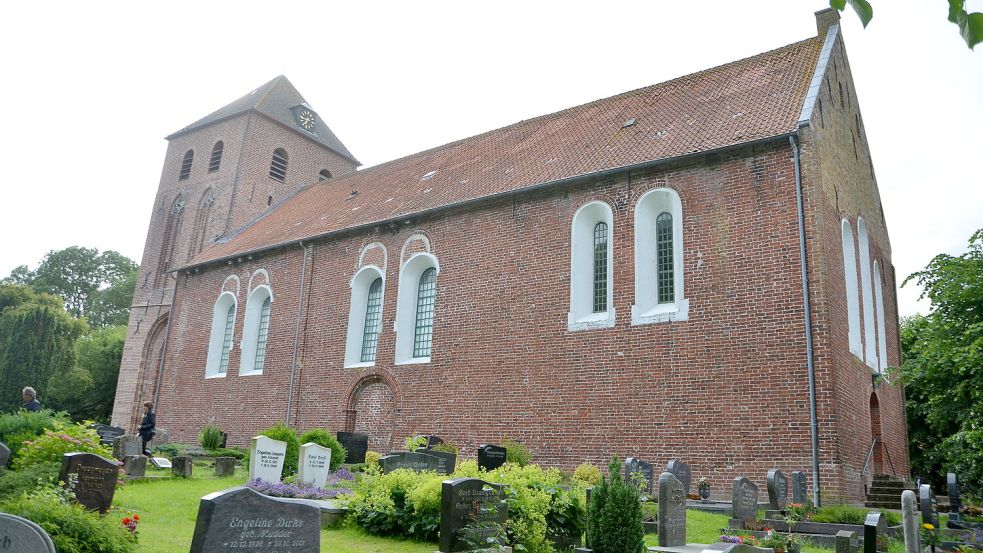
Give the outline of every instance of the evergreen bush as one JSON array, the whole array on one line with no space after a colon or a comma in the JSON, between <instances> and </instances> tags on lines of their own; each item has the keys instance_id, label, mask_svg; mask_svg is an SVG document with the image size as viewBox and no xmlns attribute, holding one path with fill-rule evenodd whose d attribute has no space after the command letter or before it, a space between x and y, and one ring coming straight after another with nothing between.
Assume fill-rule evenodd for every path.
<instances>
[{"instance_id":1,"label":"evergreen bush","mask_svg":"<svg viewBox=\"0 0 983 553\"><path fill-rule=\"evenodd\" d=\"M131 553L136 551L136 538L120 522L119 518L109 515L103 517L76 505L63 503L55 491L46 489L31 495L22 495L0 505L0 510L35 522L49 534L58 553Z\"/></svg>"},{"instance_id":2,"label":"evergreen bush","mask_svg":"<svg viewBox=\"0 0 983 553\"><path fill-rule=\"evenodd\" d=\"M275 440L287 442L286 455L284 460L283 477L291 476L296 474L298 467L298 463L299 447L300 443L296 432L281 422L261 432L259 434Z\"/></svg>"},{"instance_id":3,"label":"evergreen bush","mask_svg":"<svg viewBox=\"0 0 983 553\"><path fill-rule=\"evenodd\" d=\"M501 440L500 445L506 448L506 462L516 464L523 467L529 464L531 460L531 455L527 447L519 442L507 437Z\"/></svg>"},{"instance_id":4,"label":"evergreen bush","mask_svg":"<svg viewBox=\"0 0 983 553\"><path fill-rule=\"evenodd\" d=\"M60 462L40 462L16 471L0 471L0 501L10 499L32 491L37 488L45 485L52 486L56 485L60 469Z\"/></svg>"},{"instance_id":5,"label":"evergreen bush","mask_svg":"<svg viewBox=\"0 0 983 553\"><path fill-rule=\"evenodd\" d=\"M614 457L609 466L609 476L604 478L598 486L594 487L588 511L588 538L590 547L597 553L642 553L644 549L644 536L642 526L642 512L639 493L635 487L625 482L621 476L621 461Z\"/></svg>"},{"instance_id":6,"label":"evergreen bush","mask_svg":"<svg viewBox=\"0 0 983 553\"><path fill-rule=\"evenodd\" d=\"M347 452L334 435L327 431L322 429L313 429L300 436L300 444L312 442L326 448L331 449L330 470L335 471L343 464L347 456Z\"/></svg>"},{"instance_id":7,"label":"evergreen bush","mask_svg":"<svg viewBox=\"0 0 983 553\"><path fill-rule=\"evenodd\" d=\"M52 430L58 427L72 424L67 412L60 412L56 413L48 408L37 412L32 412L21 410L17 412L0 415L0 441L6 444L11 451L11 457L15 458L23 442L44 434L45 430Z\"/></svg>"}]
</instances>

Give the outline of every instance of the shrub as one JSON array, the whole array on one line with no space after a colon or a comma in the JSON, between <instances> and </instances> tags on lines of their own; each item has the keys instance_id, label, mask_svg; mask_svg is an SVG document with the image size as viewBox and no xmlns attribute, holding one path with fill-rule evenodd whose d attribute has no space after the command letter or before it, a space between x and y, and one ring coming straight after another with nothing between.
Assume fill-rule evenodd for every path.
<instances>
[{"instance_id":1,"label":"shrub","mask_svg":"<svg viewBox=\"0 0 983 553\"><path fill-rule=\"evenodd\" d=\"M39 462L17 471L3 471L0 475L0 501L16 497L46 485L55 485L60 471L60 462Z\"/></svg>"},{"instance_id":2,"label":"shrub","mask_svg":"<svg viewBox=\"0 0 983 553\"><path fill-rule=\"evenodd\" d=\"M809 519L814 522L848 524L863 525L869 510L864 508L847 505L832 505L819 508ZM895 526L900 524L900 518L896 513L889 511L882 511L885 520L889 526Z\"/></svg>"},{"instance_id":3,"label":"shrub","mask_svg":"<svg viewBox=\"0 0 983 553\"><path fill-rule=\"evenodd\" d=\"M575 481L589 487L594 486L600 483L602 476L599 468L589 462L585 462L576 467L572 477Z\"/></svg>"},{"instance_id":4,"label":"shrub","mask_svg":"<svg viewBox=\"0 0 983 553\"><path fill-rule=\"evenodd\" d=\"M108 458L112 457L111 451L100 443L98 434L85 423L81 423L54 430L46 430L44 434L31 441L24 442L14 463L15 468L19 470L31 465L42 462L55 462L60 464L65 453L74 452L84 452L93 453Z\"/></svg>"},{"instance_id":5,"label":"shrub","mask_svg":"<svg viewBox=\"0 0 983 553\"><path fill-rule=\"evenodd\" d=\"M301 444L312 442L324 447L331 449L330 470L337 470L344 462L347 456L347 452L334 435L323 429L313 429L301 435L299 440Z\"/></svg>"},{"instance_id":6,"label":"shrub","mask_svg":"<svg viewBox=\"0 0 983 553\"><path fill-rule=\"evenodd\" d=\"M240 449L232 448L218 448L208 452L215 457L231 457L241 461L247 458L247 453Z\"/></svg>"},{"instance_id":7,"label":"shrub","mask_svg":"<svg viewBox=\"0 0 983 553\"><path fill-rule=\"evenodd\" d=\"M290 476L296 474L298 467L299 444L298 437L295 431L282 423L278 424L263 431L259 434L275 440L283 441L287 443L285 460L284 461L283 476Z\"/></svg>"},{"instance_id":8,"label":"shrub","mask_svg":"<svg viewBox=\"0 0 983 553\"><path fill-rule=\"evenodd\" d=\"M158 445L153 448L152 453L156 456L167 457L165 458L172 459L179 455L179 450L176 444L172 444L164 444Z\"/></svg>"},{"instance_id":9,"label":"shrub","mask_svg":"<svg viewBox=\"0 0 983 553\"><path fill-rule=\"evenodd\" d=\"M621 462L615 457L609 465L609 475L593 490L588 515L588 534L591 548L598 553L641 553L644 549L644 536L641 523L642 517L639 494L637 488L625 482L621 476Z\"/></svg>"},{"instance_id":10,"label":"shrub","mask_svg":"<svg viewBox=\"0 0 983 553\"><path fill-rule=\"evenodd\" d=\"M370 465L374 465L378 464L380 457L381 459L381 455L379 452L371 451L367 451L365 457L365 463L363 464Z\"/></svg>"},{"instance_id":11,"label":"shrub","mask_svg":"<svg viewBox=\"0 0 983 553\"><path fill-rule=\"evenodd\" d=\"M507 448L506 457L506 462L513 463L522 466L528 465L531 460L531 455L527 447L519 442L507 437L501 440L501 446Z\"/></svg>"},{"instance_id":12,"label":"shrub","mask_svg":"<svg viewBox=\"0 0 983 553\"><path fill-rule=\"evenodd\" d=\"M16 456L23 442L41 435L47 430L52 430L57 427L71 424L68 414L64 412L56 413L49 409L45 409L38 412L21 411L14 413L0 415L0 441L4 442L10 449L12 458Z\"/></svg>"},{"instance_id":13,"label":"shrub","mask_svg":"<svg viewBox=\"0 0 983 553\"><path fill-rule=\"evenodd\" d=\"M418 448L422 448L426 447L427 443L427 439L422 435L413 436L407 437L404 442L404 446L407 451L414 451Z\"/></svg>"},{"instance_id":14,"label":"shrub","mask_svg":"<svg viewBox=\"0 0 983 553\"><path fill-rule=\"evenodd\" d=\"M208 425L203 427L198 437L199 442L202 447L207 450L214 450L219 448L222 444L222 432L219 427L212 425Z\"/></svg>"},{"instance_id":15,"label":"shrub","mask_svg":"<svg viewBox=\"0 0 983 553\"><path fill-rule=\"evenodd\" d=\"M120 519L114 516L102 517L79 506L61 502L55 492L50 490L37 493L32 496L21 496L0 505L0 510L33 521L43 528L51 537L56 549L60 553L130 553L136 551L136 538L120 523Z\"/></svg>"},{"instance_id":16,"label":"shrub","mask_svg":"<svg viewBox=\"0 0 983 553\"><path fill-rule=\"evenodd\" d=\"M443 442L434 446L431 448L433 451L450 453L456 454L455 455L459 453L459 448L455 445L451 443L447 442Z\"/></svg>"},{"instance_id":17,"label":"shrub","mask_svg":"<svg viewBox=\"0 0 983 553\"><path fill-rule=\"evenodd\" d=\"M259 480L251 480L245 485L264 495L279 497L296 498L319 500L333 498L339 495L350 493L350 490L346 488L333 488L327 489L314 486L308 486L303 484L281 483L276 484Z\"/></svg>"}]
</instances>

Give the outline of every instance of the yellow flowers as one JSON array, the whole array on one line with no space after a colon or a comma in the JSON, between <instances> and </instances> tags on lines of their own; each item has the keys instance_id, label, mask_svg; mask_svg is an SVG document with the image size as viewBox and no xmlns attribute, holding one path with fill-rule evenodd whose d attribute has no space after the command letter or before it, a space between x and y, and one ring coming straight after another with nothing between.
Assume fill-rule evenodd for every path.
<instances>
[{"instance_id":1,"label":"yellow flowers","mask_svg":"<svg viewBox=\"0 0 983 553\"><path fill-rule=\"evenodd\" d=\"M923 527L928 530L933 530L935 529L934 525L933 525L929 523L925 523L924 522Z\"/></svg>"}]
</instances>

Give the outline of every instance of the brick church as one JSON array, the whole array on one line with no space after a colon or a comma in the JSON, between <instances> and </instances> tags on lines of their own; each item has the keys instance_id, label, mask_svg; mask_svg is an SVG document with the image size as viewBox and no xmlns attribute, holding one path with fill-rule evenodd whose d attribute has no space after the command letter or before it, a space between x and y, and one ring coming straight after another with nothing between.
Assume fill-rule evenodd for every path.
<instances>
[{"instance_id":1,"label":"brick church","mask_svg":"<svg viewBox=\"0 0 983 553\"><path fill-rule=\"evenodd\" d=\"M510 437L528 445L536 463L570 469L587 459L601 465L613 455L639 457L660 466L679 457L713 482L714 495L728 495L733 477L745 475L763 485L768 468L805 471L824 499L860 500L872 474L909 474L903 389L881 377L886 367L900 364L895 276L889 238L837 12L819 11L817 36L742 60L480 134L363 170L354 155L329 128L330 111L315 111L283 75L170 135L133 304L112 423L134 430L145 399L157 403L158 424L179 441L193 443L204 424L221 426L234 446L281 420L296 428L365 432L376 452L400 449L407 435L436 434L473 458L476 446Z\"/></svg>"}]
</instances>

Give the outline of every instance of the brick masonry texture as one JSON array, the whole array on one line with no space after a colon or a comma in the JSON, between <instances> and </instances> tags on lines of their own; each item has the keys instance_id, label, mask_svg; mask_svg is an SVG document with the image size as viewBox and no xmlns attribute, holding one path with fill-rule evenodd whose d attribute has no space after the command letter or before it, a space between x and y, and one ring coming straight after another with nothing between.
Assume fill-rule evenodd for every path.
<instances>
[{"instance_id":1,"label":"brick masonry texture","mask_svg":"<svg viewBox=\"0 0 983 553\"><path fill-rule=\"evenodd\" d=\"M462 455L473 458L476 446L510 437L527 444L537 463L571 469L584 460L603 465L613 455L639 457L662 467L671 458L686 459L696 476L709 476L716 494L725 498L734 476L746 475L763 488L768 468L812 472L809 407L793 151L785 138L633 171L536 190L260 252L241 250L240 257L167 276L159 286L138 285L112 422L133 428L142 398L158 397L158 423L178 441L195 442L202 425L215 424L227 431L232 445L244 445L260 430L284 419L301 431L313 428L369 432L373 450L399 449L407 435L434 434L461 447ZM864 491L860 475L872 437L872 397L884 445L874 458L878 473L909 474L902 389L885 383L874 389L869 368L849 352L839 223L842 217L864 217L870 228L871 256L881 263L890 365L900 363L894 277L888 238L842 40L835 45L813 120L799 130L814 341L823 499L860 500ZM173 249L185 258L194 246L191 227L201 195L210 184L220 193L207 223L207 241L236 230L286 198L307 186L323 166L338 176L354 170L353 164L261 115L249 114L183 135L170 144L149 232L141 279L156 275L170 208L177 193L189 194L188 210ZM688 321L630 325L634 295L634 208L642 193L661 186L675 190L682 200L684 297L689 300ZM614 328L568 331L571 219L578 206L598 198L613 207ZM418 251L430 251L439 261L431 362L395 364L395 324L400 265ZM366 263L384 268L382 321L375 365L344 368L352 277ZM240 346L250 278L265 270L273 295L265 368L261 375L239 376ZM222 378L204 378L213 307L223 287L237 294L238 310L228 374ZM292 156L286 186L265 175L275 147L284 147ZM221 174L205 175L208 153L219 135L228 141ZM197 163L189 181L176 181L181 157L194 147ZM351 193L346 178L316 186L342 188L341 197ZM164 350L164 373L157 371Z\"/></svg>"}]
</instances>

